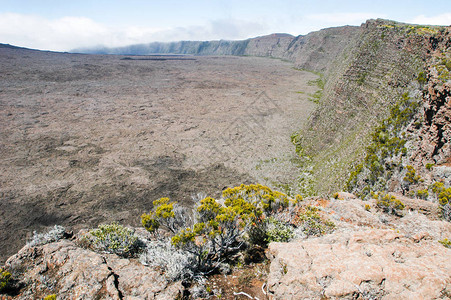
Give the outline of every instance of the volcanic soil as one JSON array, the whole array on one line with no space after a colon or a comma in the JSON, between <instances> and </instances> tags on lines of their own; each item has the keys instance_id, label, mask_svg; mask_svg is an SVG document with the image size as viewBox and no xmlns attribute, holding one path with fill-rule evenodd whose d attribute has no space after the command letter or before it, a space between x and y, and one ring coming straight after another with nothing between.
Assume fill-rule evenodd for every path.
<instances>
[{"instance_id":1,"label":"volcanic soil","mask_svg":"<svg viewBox=\"0 0 451 300\"><path fill-rule=\"evenodd\" d=\"M314 74L294 69L290 63L274 59L250 57L140 56L103 56L45 52L14 48L2 45L0 49L0 197L0 263L23 246L34 230L41 231L55 224L61 224L76 230L105 222L116 221L126 225L139 226L139 216L150 208L152 201L160 197L167 196L186 205L191 205L193 195L203 193L217 197L223 188L243 183L257 182L271 185L295 180L294 149L290 142L291 134L302 127L315 106L308 98L317 88L308 82L318 78Z\"/></svg>"}]
</instances>

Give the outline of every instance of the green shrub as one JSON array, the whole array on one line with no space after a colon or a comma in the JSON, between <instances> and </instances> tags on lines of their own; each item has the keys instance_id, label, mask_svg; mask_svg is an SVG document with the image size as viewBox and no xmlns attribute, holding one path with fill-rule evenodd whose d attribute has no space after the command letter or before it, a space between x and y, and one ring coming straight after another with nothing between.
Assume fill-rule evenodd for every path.
<instances>
[{"instance_id":1,"label":"green shrub","mask_svg":"<svg viewBox=\"0 0 451 300\"><path fill-rule=\"evenodd\" d=\"M279 213L296 204L302 197L298 196L293 199L282 193L261 185L243 185L236 187L223 190L223 201L219 202L210 196L200 200L195 207L195 213L193 217L193 222L184 225L177 221L180 211L176 211L177 205L166 198L162 198L154 202L154 206L150 212L142 216L142 222L145 228L151 232L158 230L159 226L164 223L166 227L173 226L174 233L171 239L172 246L181 251L187 252L194 260L193 272L202 275L217 269L230 258L231 254L242 249L245 242L265 244L268 240L267 228L269 231L270 240L275 238L275 232L283 233L285 238L291 236L290 231L277 222L269 220L270 216Z\"/></svg>"},{"instance_id":2,"label":"green shrub","mask_svg":"<svg viewBox=\"0 0 451 300\"><path fill-rule=\"evenodd\" d=\"M406 182L410 184L416 184L422 180L420 175L416 175L416 171L414 167L410 165L407 165L406 167L407 171L405 177L402 179Z\"/></svg>"},{"instance_id":3,"label":"green shrub","mask_svg":"<svg viewBox=\"0 0 451 300\"><path fill-rule=\"evenodd\" d=\"M440 242L444 247L449 248L451 248L451 241L446 238L442 240L439 240L439 244Z\"/></svg>"},{"instance_id":4,"label":"green shrub","mask_svg":"<svg viewBox=\"0 0 451 300\"><path fill-rule=\"evenodd\" d=\"M300 208L298 212L296 212L295 217L293 223L301 228L303 233L308 237L313 236L319 236L333 231L335 227L334 223L324 219L320 216L318 208L313 206L307 206L304 208Z\"/></svg>"},{"instance_id":5,"label":"green shrub","mask_svg":"<svg viewBox=\"0 0 451 300\"><path fill-rule=\"evenodd\" d=\"M370 211L371 210L371 206L369 204L365 204L365 209L366 211Z\"/></svg>"},{"instance_id":6,"label":"green shrub","mask_svg":"<svg viewBox=\"0 0 451 300\"><path fill-rule=\"evenodd\" d=\"M266 219L267 224L266 227L266 240L268 243L273 242L287 242L291 240L294 236L294 231L292 226L276 219L272 217L270 217Z\"/></svg>"},{"instance_id":7,"label":"green shrub","mask_svg":"<svg viewBox=\"0 0 451 300\"><path fill-rule=\"evenodd\" d=\"M417 79L418 82L422 84L426 83L427 82L427 78L425 72L423 71L419 73Z\"/></svg>"},{"instance_id":8,"label":"green shrub","mask_svg":"<svg viewBox=\"0 0 451 300\"><path fill-rule=\"evenodd\" d=\"M427 163L425 167L426 167L427 170L431 170L435 164L433 163Z\"/></svg>"},{"instance_id":9,"label":"green shrub","mask_svg":"<svg viewBox=\"0 0 451 300\"><path fill-rule=\"evenodd\" d=\"M358 194L362 197L366 197L371 189L385 188L387 180L392 176L394 168L398 167L401 163L392 159L398 156L404 156L408 153L405 146L406 140L403 132L411 119L415 114L419 107L419 101L410 98L408 93L404 93L396 103L391 107L389 116L385 119L381 121L379 126L377 126L371 134L371 140L370 144L366 149L366 154L362 163L357 165L351 173L345 185L345 190ZM365 187L361 186L364 182Z\"/></svg>"},{"instance_id":10,"label":"green shrub","mask_svg":"<svg viewBox=\"0 0 451 300\"><path fill-rule=\"evenodd\" d=\"M416 193L417 197L421 199L427 199L429 195L429 193L427 189L422 189L424 190L418 190Z\"/></svg>"},{"instance_id":11,"label":"green shrub","mask_svg":"<svg viewBox=\"0 0 451 300\"><path fill-rule=\"evenodd\" d=\"M447 204L448 204L451 199L451 187L449 188L444 188L441 190L440 191L438 196L439 200L439 204L443 206Z\"/></svg>"},{"instance_id":12,"label":"green shrub","mask_svg":"<svg viewBox=\"0 0 451 300\"><path fill-rule=\"evenodd\" d=\"M377 207L381 209L385 212L391 214L397 215L398 216L402 215L400 211L404 210L405 206L401 201L394 196L389 194L377 193L373 194L375 199L377 200L376 205Z\"/></svg>"},{"instance_id":13,"label":"green shrub","mask_svg":"<svg viewBox=\"0 0 451 300\"><path fill-rule=\"evenodd\" d=\"M10 287L12 274L7 271L1 268L0 269L0 293L6 290Z\"/></svg>"},{"instance_id":14,"label":"green shrub","mask_svg":"<svg viewBox=\"0 0 451 300\"><path fill-rule=\"evenodd\" d=\"M443 219L449 222L451 222L451 186L450 188L444 189L440 192L439 197L439 202L440 214Z\"/></svg>"},{"instance_id":15,"label":"green shrub","mask_svg":"<svg viewBox=\"0 0 451 300\"><path fill-rule=\"evenodd\" d=\"M45 299L42 300L56 300L57 298L56 294L51 294L53 295L49 295L43 298Z\"/></svg>"},{"instance_id":16,"label":"green shrub","mask_svg":"<svg viewBox=\"0 0 451 300\"><path fill-rule=\"evenodd\" d=\"M97 229L90 230L88 234L83 237L83 240L88 246L97 251L115 254L124 257L134 257L141 249L141 242L135 234L133 230L125 227L116 223L109 224L100 224Z\"/></svg>"}]
</instances>

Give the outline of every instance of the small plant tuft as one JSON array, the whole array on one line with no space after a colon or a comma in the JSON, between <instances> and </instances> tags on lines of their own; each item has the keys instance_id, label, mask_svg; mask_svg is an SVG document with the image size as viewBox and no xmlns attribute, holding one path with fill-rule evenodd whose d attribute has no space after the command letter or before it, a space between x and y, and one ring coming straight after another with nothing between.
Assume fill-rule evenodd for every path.
<instances>
[{"instance_id":1,"label":"small plant tuft","mask_svg":"<svg viewBox=\"0 0 451 300\"><path fill-rule=\"evenodd\" d=\"M329 221L322 218L317 207L313 206L307 206L304 208L300 208L296 215L294 220L294 224L301 228L303 233L308 237L313 236L320 236L324 234L332 232L335 228L335 224Z\"/></svg>"},{"instance_id":2,"label":"small plant tuft","mask_svg":"<svg viewBox=\"0 0 451 300\"><path fill-rule=\"evenodd\" d=\"M425 167L426 167L427 170L432 170L432 168L436 165L433 163L427 163Z\"/></svg>"},{"instance_id":3,"label":"small plant tuft","mask_svg":"<svg viewBox=\"0 0 451 300\"><path fill-rule=\"evenodd\" d=\"M422 71L418 74L417 79L417 81L421 84L425 84L427 82L427 78L425 73L426 72Z\"/></svg>"},{"instance_id":4,"label":"small plant tuft","mask_svg":"<svg viewBox=\"0 0 451 300\"><path fill-rule=\"evenodd\" d=\"M83 242L94 250L102 252L115 254L124 257L134 257L142 248L141 242L135 234L133 230L125 227L116 223L109 224L100 224L97 229L90 230L88 234L83 237Z\"/></svg>"},{"instance_id":5,"label":"small plant tuft","mask_svg":"<svg viewBox=\"0 0 451 300\"><path fill-rule=\"evenodd\" d=\"M377 198L376 206L381 209L385 212L391 214L399 216L402 216L402 210L404 210L405 206L401 201L394 196L389 194L378 193L374 193L373 195L376 200Z\"/></svg>"},{"instance_id":6,"label":"small plant tuft","mask_svg":"<svg viewBox=\"0 0 451 300\"><path fill-rule=\"evenodd\" d=\"M12 277L11 273L1 268L0 269L0 293L7 290L9 287L10 289L11 281L11 277Z\"/></svg>"},{"instance_id":7,"label":"small plant tuft","mask_svg":"<svg viewBox=\"0 0 451 300\"><path fill-rule=\"evenodd\" d=\"M267 224L266 231L266 242L270 243L271 242L287 242L291 240L294 236L294 230L291 225L287 224L272 217L266 219Z\"/></svg>"},{"instance_id":8,"label":"small plant tuft","mask_svg":"<svg viewBox=\"0 0 451 300\"><path fill-rule=\"evenodd\" d=\"M451 240L449 240L446 238L442 240L439 240L439 244L440 242L444 247L449 248L451 249Z\"/></svg>"}]
</instances>

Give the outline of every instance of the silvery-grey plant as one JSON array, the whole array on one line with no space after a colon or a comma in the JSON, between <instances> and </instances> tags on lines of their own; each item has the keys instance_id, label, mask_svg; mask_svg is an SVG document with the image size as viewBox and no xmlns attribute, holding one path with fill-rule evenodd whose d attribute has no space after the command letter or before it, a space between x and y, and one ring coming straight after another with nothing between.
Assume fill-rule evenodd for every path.
<instances>
[{"instance_id":1,"label":"silvery-grey plant","mask_svg":"<svg viewBox=\"0 0 451 300\"><path fill-rule=\"evenodd\" d=\"M33 232L33 236L31 240L26 244L29 246L38 246L46 244L57 241L65 237L66 230L64 227L59 225L55 225L53 228L48 231L43 233L39 233L35 231Z\"/></svg>"},{"instance_id":2,"label":"silvery-grey plant","mask_svg":"<svg viewBox=\"0 0 451 300\"><path fill-rule=\"evenodd\" d=\"M173 281L193 278L194 274L193 268L195 264L193 255L185 251L176 249L171 245L169 240L154 240L146 242L146 249L141 254L139 258L140 262L144 265L161 268L164 272L165 277L169 281Z\"/></svg>"}]
</instances>

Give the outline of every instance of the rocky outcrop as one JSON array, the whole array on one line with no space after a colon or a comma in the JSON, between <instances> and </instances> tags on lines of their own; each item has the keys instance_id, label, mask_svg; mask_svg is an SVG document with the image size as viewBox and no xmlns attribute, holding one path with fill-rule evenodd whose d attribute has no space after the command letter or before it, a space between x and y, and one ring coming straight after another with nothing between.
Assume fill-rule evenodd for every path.
<instances>
[{"instance_id":1,"label":"rocky outcrop","mask_svg":"<svg viewBox=\"0 0 451 300\"><path fill-rule=\"evenodd\" d=\"M343 186L349 176L350 166L364 157L364 151L370 140L370 134L375 126L389 114L391 106L395 104L404 92L419 94L420 87L416 79L419 73L424 68L424 61L429 55L429 35L412 31L408 25L382 20L371 20L362 26L361 31L337 60L332 71L326 78L326 82L322 98L317 109L311 117L308 126L298 133L298 148L303 148L303 155L309 158L301 177L304 182L308 182L310 186L305 192L313 194L322 193L332 193Z\"/></svg>"},{"instance_id":2,"label":"rocky outcrop","mask_svg":"<svg viewBox=\"0 0 451 300\"><path fill-rule=\"evenodd\" d=\"M288 243L271 243L266 253L270 261L269 270L258 274L258 291L262 287L269 299L449 299L451 295L451 248L447 248L438 242L451 237L451 223L442 221L437 216L438 204L396 195L406 206L401 217L387 214L377 209L376 200L362 201L352 194L339 192L337 199L306 199L302 204L317 206L322 215L335 223L337 229L332 233L319 237L304 238ZM115 255L97 253L80 246L81 232L76 239L65 239L44 245L35 246L27 245L15 255L9 258L4 268L9 271L18 282L16 296L5 296L1 299L41 299L46 296L55 294L60 299L183 299L197 299L194 292L189 296L189 290L179 282L167 282L162 270L140 264L139 260L121 258ZM215 275L232 282L227 287L236 292L234 285L243 284L232 275ZM223 299L235 299L237 293L222 291ZM258 293L250 289L254 296Z\"/></svg>"},{"instance_id":3,"label":"rocky outcrop","mask_svg":"<svg viewBox=\"0 0 451 300\"><path fill-rule=\"evenodd\" d=\"M365 195L370 191L385 190L414 194L420 191L419 197L437 200L431 190L428 197L425 193L433 182L442 182L446 188L451 185L451 126L451 72L451 28L434 29L428 34L421 31L421 35L415 37L415 33L409 33L410 38L414 37L408 45L415 43L423 48L425 64L408 86L404 87L404 100L398 101L392 108L388 117L379 123L378 132L372 131L373 136L379 136L383 139L372 138L371 143L367 149L374 149L375 158L367 156L363 164L363 169L356 171L356 185L347 188L359 193L366 189ZM383 138L388 130L392 143L399 141L405 145L403 151L394 151ZM381 166L377 181L370 177L377 168L377 164ZM410 107L402 103L406 98L410 101ZM410 167L410 179L406 177ZM421 30L412 26L416 30Z\"/></svg>"},{"instance_id":4,"label":"rocky outcrop","mask_svg":"<svg viewBox=\"0 0 451 300\"><path fill-rule=\"evenodd\" d=\"M332 200L326 209L339 225L339 229L334 233L321 237L290 243L270 243L268 255L271 261L268 283L270 299L446 299L451 296L451 250L442 246L437 240L451 235L451 224L443 221L431 220L415 211L408 213L402 218L392 217L365 210L364 205L370 203L355 199L341 198L344 200ZM425 201L411 200L411 206L420 205Z\"/></svg>"},{"instance_id":5,"label":"rocky outcrop","mask_svg":"<svg viewBox=\"0 0 451 300\"><path fill-rule=\"evenodd\" d=\"M268 280L269 288L273 295L273 299L319 299L323 296L330 298L351 298L359 296L365 299L430 299L444 299L451 294L451 267L449 263L451 256L451 250L445 248L435 241L425 241L417 242L391 230L373 229L339 235L334 234L327 237L298 243L288 244L277 243L271 244L269 252L272 258L270 278Z\"/></svg>"},{"instance_id":6,"label":"rocky outcrop","mask_svg":"<svg viewBox=\"0 0 451 300\"><path fill-rule=\"evenodd\" d=\"M5 266L24 287L14 299L41 299L47 295L57 294L59 299L175 299L181 296L183 288L179 282L170 285L159 271L145 266L133 259L124 259L112 254L101 254L79 247L69 240L61 240L61 241L41 246L26 246L15 255L9 258Z\"/></svg>"},{"instance_id":7,"label":"rocky outcrop","mask_svg":"<svg viewBox=\"0 0 451 300\"><path fill-rule=\"evenodd\" d=\"M437 70L440 65L432 65L428 67L427 80L428 80L423 93L423 107L416 119L422 124L414 124L407 130L415 134L416 139L415 144L412 148L411 162L419 169L424 169L427 164L447 166L451 166L451 79L444 82L440 75L449 70L443 70L443 65L441 72ZM419 131L415 126L420 126ZM447 58L450 62L451 58Z\"/></svg>"}]
</instances>

